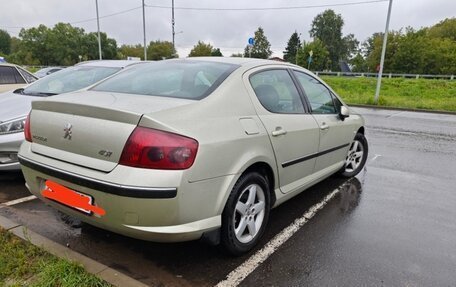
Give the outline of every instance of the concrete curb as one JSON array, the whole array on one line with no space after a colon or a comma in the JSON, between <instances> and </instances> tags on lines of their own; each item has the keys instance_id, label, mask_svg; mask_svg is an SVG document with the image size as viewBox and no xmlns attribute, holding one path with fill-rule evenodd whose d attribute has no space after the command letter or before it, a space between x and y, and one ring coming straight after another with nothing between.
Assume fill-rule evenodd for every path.
<instances>
[{"instance_id":1,"label":"concrete curb","mask_svg":"<svg viewBox=\"0 0 456 287\"><path fill-rule=\"evenodd\" d=\"M16 223L5 217L0 216L0 227L31 243L36 246L41 248L58 257L82 264L86 271L98 277L115 286L132 286L143 287L147 285L111 268L92 259L74 251L66 247L36 233L28 229L26 226Z\"/></svg>"},{"instance_id":2,"label":"concrete curb","mask_svg":"<svg viewBox=\"0 0 456 287\"><path fill-rule=\"evenodd\" d=\"M456 112L447 111L435 110L414 109L408 108L391 107L374 105L370 105L352 104L346 104L350 107L368 108L373 109L389 110L398 111L418 112L425 113L443 114L452 115L456 115Z\"/></svg>"}]
</instances>

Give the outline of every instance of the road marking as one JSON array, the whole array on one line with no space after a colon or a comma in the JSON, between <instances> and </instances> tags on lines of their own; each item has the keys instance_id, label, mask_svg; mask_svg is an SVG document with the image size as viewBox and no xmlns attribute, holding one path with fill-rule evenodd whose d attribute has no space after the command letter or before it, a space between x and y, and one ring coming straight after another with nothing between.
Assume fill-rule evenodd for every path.
<instances>
[{"instance_id":1,"label":"road marking","mask_svg":"<svg viewBox=\"0 0 456 287\"><path fill-rule=\"evenodd\" d=\"M25 202L33 200L37 198L35 195L31 195L31 196L26 197L14 200L4 203L1 204L4 206L11 206Z\"/></svg>"},{"instance_id":2,"label":"road marking","mask_svg":"<svg viewBox=\"0 0 456 287\"><path fill-rule=\"evenodd\" d=\"M338 194L345 184L340 187L329 194L320 202L309 208L301 217L294 220L294 222L284 229L271 240L261 249L254 254L247 260L227 275L226 279L218 283L215 287L237 286L263 262L269 257L283 244L290 238L320 210L337 194Z\"/></svg>"},{"instance_id":3,"label":"road marking","mask_svg":"<svg viewBox=\"0 0 456 287\"><path fill-rule=\"evenodd\" d=\"M370 162L372 163L373 162L379 157L383 156L379 154L375 154L375 155L371 160Z\"/></svg>"}]
</instances>

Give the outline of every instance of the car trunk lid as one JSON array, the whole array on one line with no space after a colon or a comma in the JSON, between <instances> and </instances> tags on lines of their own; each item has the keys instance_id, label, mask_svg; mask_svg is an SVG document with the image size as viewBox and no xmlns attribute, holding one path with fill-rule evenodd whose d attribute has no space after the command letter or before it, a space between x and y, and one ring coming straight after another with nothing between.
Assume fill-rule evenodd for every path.
<instances>
[{"instance_id":1,"label":"car trunk lid","mask_svg":"<svg viewBox=\"0 0 456 287\"><path fill-rule=\"evenodd\" d=\"M46 100L33 102L31 117L32 151L39 154L77 165L109 173L117 165L126 142L132 132L139 122L143 114L171 108L186 104L193 101L146 96L95 92L85 92L59 96Z\"/></svg>"}]
</instances>

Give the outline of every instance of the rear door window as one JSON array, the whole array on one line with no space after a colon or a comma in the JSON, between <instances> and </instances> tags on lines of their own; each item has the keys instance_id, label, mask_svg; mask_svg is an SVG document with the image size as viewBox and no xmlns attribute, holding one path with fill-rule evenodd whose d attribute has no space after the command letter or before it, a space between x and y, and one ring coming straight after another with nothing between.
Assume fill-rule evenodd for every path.
<instances>
[{"instance_id":1,"label":"rear door window","mask_svg":"<svg viewBox=\"0 0 456 287\"><path fill-rule=\"evenodd\" d=\"M250 76L250 82L258 99L265 109L273 113L292 114L304 113L304 107L297 89L288 71L283 69L276 69L272 70L268 70L256 73Z\"/></svg>"},{"instance_id":2,"label":"rear door window","mask_svg":"<svg viewBox=\"0 0 456 287\"><path fill-rule=\"evenodd\" d=\"M0 84L16 84L25 83L25 81L19 73L14 67L2 66L4 67L0 67Z\"/></svg>"}]
</instances>

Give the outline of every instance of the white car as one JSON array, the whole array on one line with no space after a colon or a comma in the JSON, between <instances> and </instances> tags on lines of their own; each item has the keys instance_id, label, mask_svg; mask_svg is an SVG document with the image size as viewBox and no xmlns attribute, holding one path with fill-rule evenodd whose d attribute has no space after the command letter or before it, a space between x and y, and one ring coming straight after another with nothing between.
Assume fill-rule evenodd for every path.
<instances>
[{"instance_id":1,"label":"white car","mask_svg":"<svg viewBox=\"0 0 456 287\"><path fill-rule=\"evenodd\" d=\"M23 88L0 94L0 171L5 170L20 170L20 166L17 157L17 155L20 145L24 139L23 131L25 119L31 108L32 101L46 97L74 91L85 88L122 70L123 68L143 62L118 60L104 60L100 61L94 61L84 62L77 65L52 74Z\"/></svg>"},{"instance_id":2,"label":"white car","mask_svg":"<svg viewBox=\"0 0 456 287\"><path fill-rule=\"evenodd\" d=\"M37 80L38 78L30 73L24 69L14 64L0 63L0 93L19 88L31 83Z\"/></svg>"},{"instance_id":3,"label":"white car","mask_svg":"<svg viewBox=\"0 0 456 287\"><path fill-rule=\"evenodd\" d=\"M253 248L265 230L270 210L335 172L347 177L355 176L363 167L367 158L368 146L364 134L364 121L361 116L351 111L334 92L315 75L295 65L265 60L215 57L167 60L139 66L105 80L86 91L62 95L35 102L25 126L25 141L21 147L19 157L27 184L31 192L48 204L87 223L132 237L153 241L172 242L204 238L216 243L220 241L232 254L241 254Z\"/></svg>"}]
</instances>

